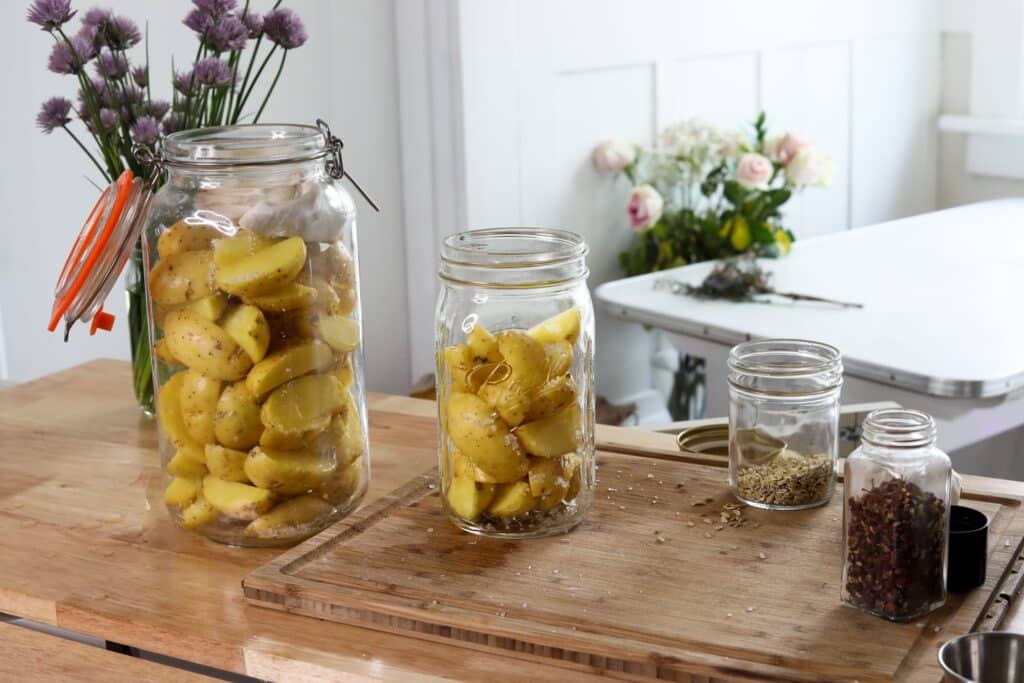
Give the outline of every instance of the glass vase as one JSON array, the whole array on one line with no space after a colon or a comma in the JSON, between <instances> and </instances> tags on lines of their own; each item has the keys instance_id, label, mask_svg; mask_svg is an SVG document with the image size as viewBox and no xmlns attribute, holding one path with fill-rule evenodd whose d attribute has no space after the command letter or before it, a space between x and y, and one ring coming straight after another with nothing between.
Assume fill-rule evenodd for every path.
<instances>
[{"instance_id":1,"label":"glass vase","mask_svg":"<svg viewBox=\"0 0 1024 683\"><path fill-rule=\"evenodd\" d=\"M131 354L133 387L137 402L144 413L151 418L155 415L155 408L150 351L148 315L147 310L143 259L140 239L136 244L125 271L125 283Z\"/></svg>"}]
</instances>

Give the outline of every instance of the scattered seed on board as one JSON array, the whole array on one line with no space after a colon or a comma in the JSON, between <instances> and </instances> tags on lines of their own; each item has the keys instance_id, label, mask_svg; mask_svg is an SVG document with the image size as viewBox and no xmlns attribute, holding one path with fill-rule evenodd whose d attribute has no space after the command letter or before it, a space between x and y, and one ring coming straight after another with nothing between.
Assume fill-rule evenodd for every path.
<instances>
[{"instance_id":1,"label":"scattered seed on board","mask_svg":"<svg viewBox=\"0 0 1024 683\"><path fill-rule=\"evenodd\" d=\"M759 553L758 554L758 558L765 561L766 557L765 553L761 552Z\"/></svg>"},{"instance_id":2,"label":"scattered seed on board","mask_svg":"<svg viewBox=\"0 0 1024 683\"><path fill-rule=\"evenodd\" d=\"M435 532L433 527L430 527L426 530L428 534Z\"/></svg>"},{"instance_id":3,"label":"scattered seed on board","mask_svg":"<svg viewBox=\"0 0 1024 683\"><path fill-rule=\"evenodd\" d=\"M662 544L666 542L666 539L663 537L659 536L655 538L657 544Z\"/></svg>"},{"instance_id":4,"label":"scattered seed on board","mask_svg":"<svg viewBox=\"0 0 1024 683\"><path fill-rule=\"evenodd\" d=\"M704 535L704 537L709 539L713 538L713 534L710 532L705 532Z\"/></svg>"},{"instance_id":5,"label":"scattered seed on board","mask_svg":"<svg viewBox=\"0 0 1024 683\"><path fill-rule=\"evenodd\" d=\"M696 523L692 521L687 521L687 526L690 527L695 527L696 525Z\"/></svg>"}]
</instances>

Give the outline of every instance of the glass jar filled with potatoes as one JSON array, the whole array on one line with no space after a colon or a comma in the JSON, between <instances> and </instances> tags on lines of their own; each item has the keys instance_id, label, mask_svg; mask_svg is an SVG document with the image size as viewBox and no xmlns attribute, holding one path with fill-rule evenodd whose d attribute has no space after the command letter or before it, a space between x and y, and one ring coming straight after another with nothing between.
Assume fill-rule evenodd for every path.
<instances>
[{"instance_id":1,"label":"glass jar filled with potatoes","mask_svg":"<svg viewBox=\"0 0 1024 683\"><path fill-rule=\"evenodd\" d=\"M160 446L167 482L163 498L176 524L220 542L243 546L287 545L308 537L355 508L368 487L369 460L363 371L354 201L328 168L331 151L326 136L313 126L255 125L200 129L167 137L162 154L167 180L153 198L143 236Z\"/></svg>"},{"instance_id":2,"label":"glass jar filled with potatoes","mask_svg":"<svg viewBox=\"0 0 1024 683\"><path fill-rule=\"evenodd\" d=\"M579 235L566 231L520 228L473 230L449 236L443 243L436 337L441 502L453 524L470 533L509 538L530 538L566 532L580 523L591 501L594 478L593 310L587 286L586 245Z\"/></svg>"}]
</instances>

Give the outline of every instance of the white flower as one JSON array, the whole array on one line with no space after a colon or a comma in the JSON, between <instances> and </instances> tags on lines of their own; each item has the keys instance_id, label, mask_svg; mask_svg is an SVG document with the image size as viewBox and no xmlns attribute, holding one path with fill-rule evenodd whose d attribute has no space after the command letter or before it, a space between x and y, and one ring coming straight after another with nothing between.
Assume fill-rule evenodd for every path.
<instances>
[{"instance_id":1,"label":"white flower","mask_svg":"<svg viewBox=\"0 0 1024 683\"><path fill-rule=\"evenodd\" d=\"M629 218L630 228L635 231L643 230L657 223L662 214L664 203L662 196L651 185L643 184L634 188L631 193L627 205L627 211Z\"/></svg>"},{"instance_id":2,"label":"white flower","mask_svg":"<svg viewBox=\"0 0 1024 683\"><path fill-rule=\"evenodd\" d=\"M741 156L738 163L736 173L736 181L746 189L759 190L767 190L769 181L773 173L773 166L770 160L764 156L754 153L746 153Z\"/></svg>"},{"instance_id":3,"label":"white flower","mask_svg":"<svg viewBox=\"0 0 1024 683\"><path fill-rule=\"evenodd\" d=\"M834 167L832 158L817 148L806 146L798 151L790 161L786 169L787 175L790 182L797 187L813 186L826 187L831 183Z\"/></svg>"},{"instance_id":4,"label":"white flower","mask_svg":"<svg viewBox=\"0 0 1024 683\"><path fill-rule=\"evenodd\" d=\"M788 165L801 150L810 147L810 143L803 137L795 133L789 132L781 136L776 136L765 141L765 154L774 161L782 165Z\"/></svg>"},{"instance_id":5,"label":"white flower","mask_svg":"<svg viewBox=\"0 0 1024 683\"><path fill-rule=\"evenodd\" d=\"M627 166L636 160L636 150L633 145L614 139L601 142L593 151L592 158L595 169L602 173L620 172Z\"/></svg>"}]
</instances>

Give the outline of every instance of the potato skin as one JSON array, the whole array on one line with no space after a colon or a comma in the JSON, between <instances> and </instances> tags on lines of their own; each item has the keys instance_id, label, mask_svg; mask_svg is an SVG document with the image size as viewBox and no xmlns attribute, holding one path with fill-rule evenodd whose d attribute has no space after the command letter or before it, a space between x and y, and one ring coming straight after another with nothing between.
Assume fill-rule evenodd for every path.
<instances>
[{"instance_id":1,"label":"potato skin","mask_svg":"<svg viewBox=\"0 0 1024 683\"><path fill-rule=\"evenodd\" d=\"M157 417L164 434L172 444L179 448L193 443L186 427L181 406L181 394L186 372L180 371L171 376L160 389L157 404Z\"/></svg>"},{"instance_id":2,"label":"potato skin","mask_svg":"<svg viewBox=\"0 0 1024 683\"><path fill-rule=\"evenodd\" d=\"M218 443L236 450L247 450L257 444L263 431L263 426L260 420L260 408L243 382L239 381L226 387L218 400L214 426L215 433Z\"/></svg>"},{"instance_id":3,"label":"potato skin","mask_svg":"<svg viewBox=\"0 0 1024 683\"><path fill-rule=\"evenodd\" d=\"M217 403L221 390L221 381L202 374L195 370L189 370L184 373L184 378L180 392L180 403L185 425L190 437L198 444L206 444L215 442L214 423Z\"/></svg>"},{"instance_id":4,"label":"potato skin","mask_svg":"<svg viewBox=\"0 0 1024 683\"><path fill-rule=\"evenodd\" d=\"M213 294L212 280L213 270L212 251L185 251L162 259L151 270L149 276L149 293L155 304L168 305L184 304Z\"/></svg>"},{"instance_id":5,"label":"potato skin","mask_svg":"<svg viewBox=\"0 0 1024 683\"><path fill-rule=\"evenodd\" d=\"M328 345L317 340L295 345L268 355L253 368L246 378L247 385L254 396L261 398L279 386L290 380L327 367L335 361L335 356Z\"/></svg>"},{"instance_id":6,"label":"potato skin","mask_svg":"<svg viewBox=\"0 0 1024 683\"><path fill-rule=\"evenodd\" d=\"M265 427L289 434L293 434L322 429L328 425L332 414L340 411L344 406L347 393L337 378L329 374L308 375L291 381L277 388L266 398L260 411L260 416Z\"/></svg>"},{"instance_id":7,"label":"potato skin","mask_svg":"<svg viewBox=\"0 0 1024 683\"><path fill-rule=\"evenodd\" d=\"M292 281L302 269L306 260L306 249L304 241L298 237L291 237L260 249L235 261L228 261L224 266L218 265L215 271L214 279L219 288L231 294L244 298L268 294L280 289Z\"/></svg>"},{"instance_id":8,"label":"potato skin","mask_svg":"<svg viewBox=\"0 0 1024 683\"><path fill-rule=\"evenodd\" d=\"M472 394L452 393L448 399L446 415L449 436L458 448L484 473L498 482L510 482L518 480L527 472L528 462L506 423L480 398Z\"/></svg>"},{"instance_id":9,"label":"potato skin","mask_svg":"<svg viewBox=\"0 0 1024 683\"><path fill-rule=\"evenodd\" d=\"M186 366L212 378L229 381L241 379L252 366L252 360L244 350L217 324L190 310L183 309L169 313L165 320L164 334L171 354Z\"/></svg>"},{"instance_id":10,"label":"potato skin","mask_svg":"<svg viewBox=\"0 0 1024 683\"><path fill-rule=\"evenodd\" d=\"M219 232L212 227L199 225L193 226L187 224L186 219L181 219L162 232L157 241L157 251L161 259L188 251L197 251L210 249L213 240L220 236Z\"/></svg>"}]
</instances>

